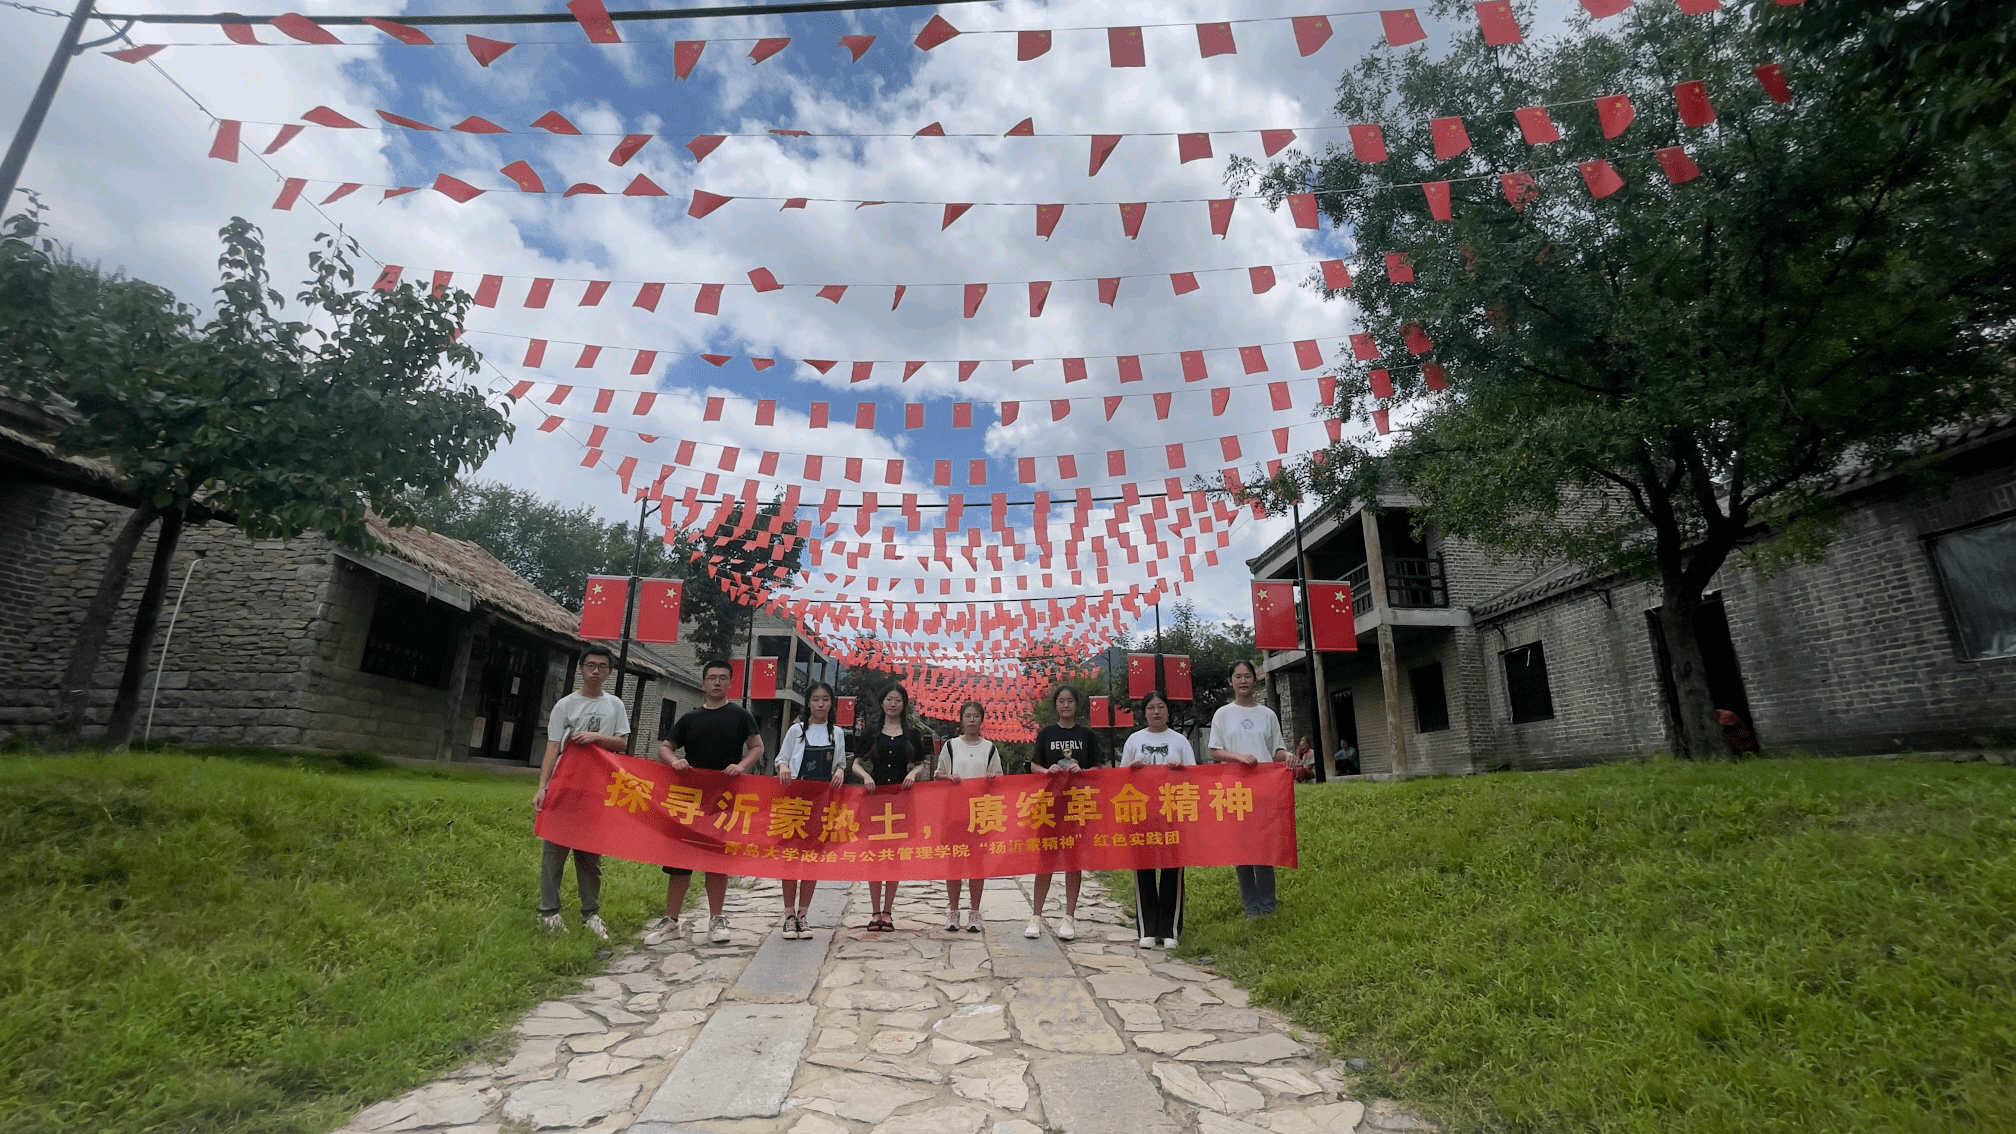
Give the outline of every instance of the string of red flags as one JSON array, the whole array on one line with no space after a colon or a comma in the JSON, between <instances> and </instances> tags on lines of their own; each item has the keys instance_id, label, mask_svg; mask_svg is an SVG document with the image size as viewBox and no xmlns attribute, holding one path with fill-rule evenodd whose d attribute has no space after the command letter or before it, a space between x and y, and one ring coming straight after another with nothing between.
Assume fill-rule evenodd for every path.
<instances>
[{"instance_id":1,"label":"string of red flags","mask_svg":"<svg viewBox=\"0 0 2016 1134\"><path fill-rule=\"evenodd\" d=\"M559 284L582 285L574 307L600 307L618 285L617 302L635 287L629 306L655 313L665 302L668 288L696 288L695 311L715 315L729 288L766 294L789 290L814 290L817 296L840 307L850 290L858 297L873 290L891 288L891 311L899 308L910 292L956 289L975 296L975 314L988 294L1027 293L1029 318L1041 318L1058 285L1094 284L1097 303L1113 308L1123 292L1132 297L1142 285L1131 281L1167 280L1172 298L1202 290L1201 276L1243 276L1252 294L1265 294L1284 282L1284 275L1303 268L1305 277L1332 291L1351 287L1355 274L1342 258L1263 265L1037 280L966 283L816 283L780 281L769 267L750 269L745 280L715 282L564 279L436 268L424 285L439 293L457 285L471 291L475 307L494 308L515 300L521 309L542 310L567 301L568 295L554 296ZM407 266L387 263L371 286L386 291L405 283L423 287L420 278L406 279ZM1359 263L1359 273L1379 261L1376 257ZM514 285L509 299L504 292L507 281ZM764 361L759 370L775 362L775 358ZM516 285L523 281L522 300Z\"/></svg>"},{"instance_id":2,"label":"string of red flags","mask_svg":"<svg viewBox=\"0 0 2016 1134\"><path fill-rule=\"evenodd\" d=\"M1212 22L1012 29L960 29L938 13L909 37L848 34L827 41L857 64L883 38L896 38L927 52L961 37L1014 37L1016 61L1029 62L1049 55L1058 32L1104 37L1108 64L1112 70L1149 67L1148 31L1156 31L1157 59L1187 53L1192 36L1199 59L1239 54L1237 25L1265 25L1269 34L1283 23L1302 59L1318 54L1334 36L1333 19L1378 19L1386 46L1396 48L1426 41L1427 32L1413 7L1273 17L1248 17ZM570 0L566 6L586 38L502 40L465 33L460 42L480 66L489 67L519 45L544 45L673 43L673 76L688 79L711 43L732 51L750 43L746 57L754 66L779 55L801 37L732 37L669 40L621 33L601 0ZM253 22L216 17L227 44L242 46L454 47L453 36L441 39L413 24L378 18L365 18L376 33L345 40L326 24L292 12L269 18L264 39ZM1508 46L1525 41L1510 0L1486 0L1471 6L1475 31L1488 46ZM177 44L151 43L104 53L117 61L136 63L169 46L210 46L214 41ZM1630 6L1629 0L1582 0L1586 9L1606 15ZM1681 0L1682 10L1706 12L1720 6L1712 0Z\"/></svg>"},{"instance_id":3,"label":"string of red flags","mask_svg":"<svg viewBox=\"0 0 2016 1134\"><path fill-rule=\"evenodd\" d=\"M1127 138L1175 138L1178 164L1215 158L1213 139L1257 134L1266 157L1273 157L1302 135L1346 131L1357 160L1376 163L1390 158L1384 135L1390 124L1253 127L1209 131L1037 132L1033 118L1023 118L1004 132L950 132L936 120L910 133L839 133L775 127L759 132L702 133L677 147L701 163L729 139L763 139L1019 138L1088 139L1091 148L1086 174L1095 177ZM353 116L319 105L304 113L298 123L238 119L232 130L249 124L279 128L261 154L272 155L300 136L306 126L340 130L394 130L492 135L514 133L489 117L468 115L446 128L380 108L371 113L384 125L370 125L371 114ZM1635 121L1636 109L1626 95L1616 94L1523 107L1509 112L1510 122L1530 146L1562 140L1550 112L1573 106L1593 105L1605 139L1618 137ZM524 126L550 137L619 137L607 158L610 165L624 166L659 135L647 132L585 132L555 109ZM1453 158L1472 146L1468 128L1475 118L1504 123L1509 114L1501 111L1485 115L1433 117L1429 122L1431 144L1438 161ZM1698 129L1717 120L1705 79L1675 84L1672 97L1682 125ZM1791 99L1780 67L1766 64L1753 72L1768 96L1781 103Z\"/></svg>"},{"instance_id":4,"label":"string of red flags","mask_svg":"<svg viewBox=\"0 0 2016 1134\"><path fill-rule=\"evenodd\" d=\"M852 360L734 355L534 338L521 334L472 327L463 334L525 342L518 364L527 369L568 367L574 370L596 370L606 363L628 362L631 376L651 375L660 361L697 358L720 370L743 358L756 373L774 368L780 361L801 363L825 376L844 365L851 386L895 376L899 385L934 367L956 366L957 381L964 384L986 370L991 376L1004 368L1011 374L1041 363L1055 371L1066 385L1093 379L1110 375L1121 385L1147 381L1151 373L1160 378L1163 360L1175 360L1184 383L1212 381L1214 358L1221 378L1234 361L1232 372L1249 376L1273 372L1284 350L1292 357L1294 369L1305 372L1319 368L1336 355L1333 346L1350 338L1337 336L1106 356L1041 356L1029 358L964 359ZM597 386L598 401L604 389L611 397L597 412L611 412L616 394L639 393L631 412L644 413L655 403L654 391L632 391ZM591 388L576 380L553 382L563 390L557 401L564 402L571 390ZM831 412L827 402L814 404L815 427L823 427ZM1382 357L1383 347L1367 357L1362 347L1353 347L1363 361ZM906 417L905 429L922 428L922 421ZM774 404L766 412L758 399L758 414L774 413ZM1108 417L1121 403L1108 403Z\"/></svg>"},{"instance_id":5,"label":"string of red flags","mask_svg":"<svg viewBox=\"0 0 2016 1134\"><path fill-rule=\"evenodd\" d=\"M779 203L780 210L809 209L814 203L851 205L855 211L871 207L924 207L939 211L941 232L974 209L1033 209L1035 235L1049 240L1068 208L1116 208L1122 236L1137 240L1151 206L1205 205L1205 221L1212 236L1227 237L1239 200L1266 200L1266 194L1238 194L1221 198L1187 197L1124 201L1056 202L830 198L807 196L732 195L693 188L685 215L701 220L736 201ZM1405 191L1425 193L1430 213L1445 221L1451 185L1498 181L1574 167L1586 171L1591 164L1608 168L1609 159L1578 161L1570 159L1506 173L1470 174L1432 181L1395 182L1346 190L1315 189L1287 195L1288 217L1296 229L1321 229L1319 198ZM271 208L287 212L306 196L310 185L334 186L318 203L326 207L368 188L377 190L381 201L421 191L421 186L282 176L282 187ZM429 189L463 205L493 191L540 195L548 192L546 181L522 159L500 169L513 187L480 186L446 173L436 173ZM561 193L561 197L664 198L671 194L641 172L615 191L587 182L574 183ZM237 121L221 120L209 155L235 162L241 131ZM1684 147L1665 147L1660 150L1612 157L1653 157L1668 150L1684 152ZM1691 178L1676 178L1661 159L1670 180L1683 181Z\"/></svg>"}]
</instances>

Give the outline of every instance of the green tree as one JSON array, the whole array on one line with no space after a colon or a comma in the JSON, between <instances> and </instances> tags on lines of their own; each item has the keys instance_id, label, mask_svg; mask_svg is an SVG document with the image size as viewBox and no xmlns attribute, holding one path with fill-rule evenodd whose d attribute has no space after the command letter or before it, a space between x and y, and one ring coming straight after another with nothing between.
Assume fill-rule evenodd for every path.
<instances>
[{"instance_id":1,"label":"green tree","mask_svg":"<svg viewBox=\"0 0 2016 1134\"><path fill-rule=\"evenodd\" d=\"M347 546L370 547L364 519L371 509L398 524L413 519L404 499L445 488L461 470L478 465L511 429L506 417L460 375L474 372L478 356L455 340L470 299L463 293L436 295L409 286L383 292L352 290L354 243L323 235L308 258L311 277L297 297L311 322L283 320L284 297L270 286L260 231L240 217L225 226L214 317L199 326L194 312L163 289L72 262L43 234L38 202L7 220L0 239L0 385L61 411L50 441L64 450L100 458L116 469L142 503L116 541L78 636L59 696L59 720L72 736L81 725L88 684L124 588L134 547L158 519L160 532L132 630L106 741L114 747L128 743L174 552L185 520L196 513L226 514L247 534L290 536L312 528Z\"/></svg>"},{"instance_id":2,"label":"green tree","mask_svg":"<svg viewBox=\"0 0 2016 1134\"><path fill-rule=\"evenodd\" d=\"M1194 699L1185 717L1207 724L1214 713L1231 699L1229 683L1231 669L1236 662L1244 660L1258 666L1262 660L1260 651L1253 646L1251 625L1235 620L1215 622L1199 618L1191 601L1183 600L1173 606L1163 629L1162 644L1164 653L1190 655ZM1151 640L1144 648L1154 648Z\"/></svg>"},{"instance_id":3,"label":"green tree","mask_svg":"<svg viewBox=\"0 0 2016 1134\"><path fill-rule=\"evenodd\" d=\"M1599 25L1580 19L1566 37L1494 49L1467 35L1440 56L1421 48L1372 55L1338 83L1340 121L1385 123L1392 161L1361 165L1347 152L1287 156L1259 178L1271 200L1311 189L1372 265L1350 292L1365 330L1388 352L1396 426L1391 441L1357 434L1265 486L1276 507L1293 491L1366 500L1388 474L1422 498L1421 516L1451 533L1519 553L1635 573L1658 583L1686 753L1704 756L1722 751L1693 622L1706 585L1764 527L1776 533L1771 555L1818 553L1835 512L1828 486L1845 467L1899 466L1944 430L2009 404L2009 282L2006 149L1931 144L1923 131L1872 129L1867 90L1831 74L1828 50L1764 45L1749 7L1689 18L1670 5L1642 4ZM1674 84L1704 79L1719 118L1706 129L1686 129L1676 116ZM1462 112L1474 145L1445 161L1434 158L1429 118ZM1401 347L1410 323L1426 334L1452 388L1436 393ZM1529 148L1510 112L1549 106L1565 140ZM1338 412L1360 421L1375 403L1364 364L1343 374ZM1636 124L1606 140L1591 99L1624 93L1636 107ZM1608 159L1626 182L1614 195L1594 200L1571 162ZM1683 145L1703 173L1694 183L1668 184L1651 150ZM1775 55L1795 96L1788 106L1770 100L1751 69ZM1417 182L1448 182L1455 219L1432 220ZM1376 270L1382 252L1409 253L1418 282L1392 283ZM1538 193L1515 208L1499 177L1529 171ZM1227 175L1237 184L1257 171L1237 162Z\"/></svg>"},{"instance_id":4,"label":"green tree","mask_svg":"<svg viewBox=\"0 0 2016 1134\"><path fill-rule=\"evenodd\" d=\"M2007 130L2016 111L2016 7L2003 0L1928 0L1904 5L1891 0L1834 0L1782 8L1764 15L1763 39L1822 58L1846 89L1859 96L1892 131L1919 131L1935 142L1955 142L1978 132Z\"/></svg>"}]
</instances>

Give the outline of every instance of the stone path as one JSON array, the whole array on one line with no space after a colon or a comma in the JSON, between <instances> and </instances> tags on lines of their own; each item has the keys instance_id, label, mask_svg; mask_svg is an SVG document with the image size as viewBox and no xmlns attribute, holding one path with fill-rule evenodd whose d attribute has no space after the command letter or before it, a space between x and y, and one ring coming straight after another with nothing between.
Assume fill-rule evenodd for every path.
<instances>
[{"instance_id":1,"label":"stone path","mask_svg":"<svg viewBox=\"0 0 2016 1134\"><path fill-rule=\"evenodd\" d=\"M707 945L702 934L622 954L575 996L542 1004L516 1024L517 1047L503 1063L474 1065L357 1114L337 1134L502 1134L547 1130L600 1134L1365 1134L1434 1128L1389 1103L1352 1100L1350 1073L1222 977L1137 946L1121 909L1087 885L1075 942L1021 937L1030 910L1024 881L990 880L983 900L984 934L945 933L943 884L904 883L898 898L896 933L865 933L866 886L823 885L809 920L822 931L810 941L786 941L774 933L780 906L778 882L752 879L729 894L730 944Z\"/></svg>"}]
</instances>

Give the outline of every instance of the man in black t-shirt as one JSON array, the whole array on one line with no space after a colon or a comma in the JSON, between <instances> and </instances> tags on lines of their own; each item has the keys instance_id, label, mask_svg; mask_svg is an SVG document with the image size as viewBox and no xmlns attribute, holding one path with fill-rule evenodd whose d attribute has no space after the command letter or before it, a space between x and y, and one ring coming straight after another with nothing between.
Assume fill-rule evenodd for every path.
<instances>
[{"instance_id":1,"label":"man in black t-shirt","mask_svg":"<svg viewBox=\"0 0 2016 1134\"><path fill-rule=\"evenodd\" d=\"M754 718L747 710L726 700L732 669L726 661L711 658L702 664L703 705L679 717L668 739L661 741L657 758L677 770L693 767L721 771L732 776L748 771L763 755L764 745ZM645 944L655 944L680 931L680 915L690 884L692 870L664 866L668 879L665 920L658 931L645 935ZM707 871L704 883L710 916L709 939L716 944L730 941L729 925L723 913L728 875Z\"/></svg>"}]
</instances>

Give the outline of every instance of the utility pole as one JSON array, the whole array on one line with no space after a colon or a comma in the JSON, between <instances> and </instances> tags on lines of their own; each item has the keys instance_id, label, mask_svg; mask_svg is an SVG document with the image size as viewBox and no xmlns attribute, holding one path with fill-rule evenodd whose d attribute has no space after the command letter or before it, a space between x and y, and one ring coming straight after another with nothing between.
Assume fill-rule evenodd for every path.
<instances>
[{"instance_id":1,"label":"utility pole","mask_svg":"<svg viewBox=\"0 0 2016 1134\"><path fill-rule=\"evenodd\" d=\"M1372 509L1376 501L1361 509L1361 521L1367 554L1369 583L1372 591L1375 615L1378 620L1377 635L1385 719L1391 746L1390 772L1395 775L1404 774L1408 762L1407 747L1399 701L1397 662L1382 545L1376 517Z\"/></svg>"},{"instance_id":2,"label":"utility pole","mask_svg":"<svg viewBox=\"0 0 2016 1134\"><path fill-rule=\"evenodd\" d=\"M70 59L92 44L80 46L79 42L84 26L92 17L94 0L81 0L69 18L52 58L27 108L20 125L0 163L0 213L4 210L14 192L67 69Z\"/></svg>"},{"instance_id":3,"label":"utility pole","mask_svg":"<svg viewBox=\"0 0 2016 1134\"><path fill-rule=\"evenodd\" d=\"M619 702L623 699L631 638L634 628L634 619L640 599L641 579L641 558L645 532L645 522L653 506L649 499L640 500L640 510L633 550L633 562L626 592L626 605L616 675L615 695ZM637 686L637 709L633 715L641 717L644 682L640 676ZM633 747L638 742L634 734L631 743Z\"/></svg>"},{"instance_id":4,"label":"utility pole","mask_svg":"<svg viewBox=\"0 0 2016 1134\"><path fill-rule=\"evenodd\" d=\"M1309 604L1309 567L1303 543L1298 501L1290 501L1297 556L1301 632L1303 649L1310 668L1318 727L1318 749L1312 760L1317 782L1327 782L1326 764L1335 750L1335 734L1331 718L1326 676L1313 646L1313 632Z\"/></svg>"}]
</instances>

